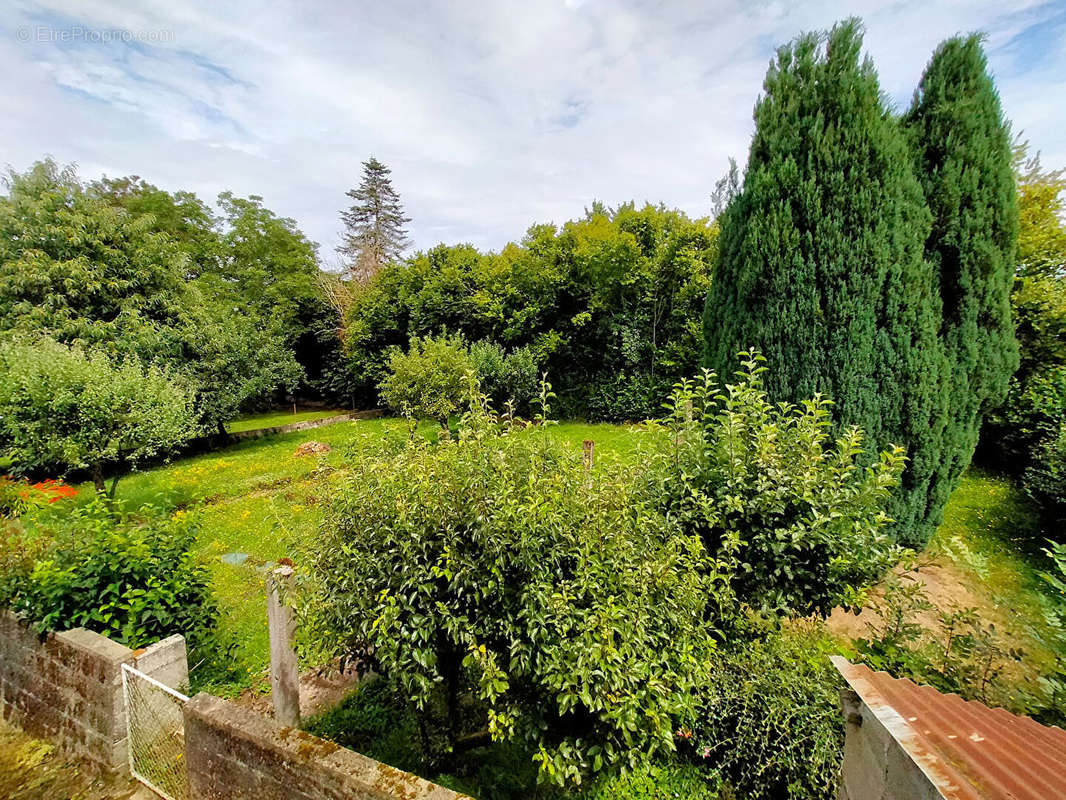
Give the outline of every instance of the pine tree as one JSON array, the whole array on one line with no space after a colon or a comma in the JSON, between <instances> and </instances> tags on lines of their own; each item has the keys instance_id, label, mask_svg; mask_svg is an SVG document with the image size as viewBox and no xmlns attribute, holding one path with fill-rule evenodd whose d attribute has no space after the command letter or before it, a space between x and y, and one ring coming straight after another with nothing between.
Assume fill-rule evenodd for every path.
<instances>
[{"instance_id":1,"label":"pine tree","mask_svg":"<svg viewBox=\"0 0 1066 800\"><path fill-rule=\"evenodd\" d=\"M1018 214L1011 136L981 46L980 36L950 38L938 47L926 69L904 121L916 156L916 170L934 219L924 250L937 278L943 308L942 339L950 376L943 389L947 416L941 460L933 482L938 492L932 503L943 503L973 455L984 414L999 406L1006 395L1009 379L1018 365L1017 345L1011 320L1010 295L1014 275Z\"/></svg>"},{"instance_id":2,"label":"pine tree","mask_svg":"<svg viewBox=\"0 0 1066 800\"><path fill-rule=\"evenodd\" d=\"M345 193L356 202L340 215L345 225L344 239L337 251L348 261L348 276L362 283L369 280L388 262L399 257L408 245L407 232L404 226L411 219L406 217L398 194L392 186L391 170L372 156L363 166L363 174L360 186Z\"/></svg>"},{"instance_id":3,"label":"pine tree","mask_svg":"<svg viewBox=\"0 0 1066 800\"><path fill-rule=\"evenodd\" d=\"M884 107L876 73L869 59L860 60L862 36L860 23L849 19L825 34L806 34L779 50L768 71L754 115L756 127L741 191L723 213L719 263L705 307L706 362L722 376L733 376L739 350L755 346L768 358L767 388L775 400L798 402L819 391L833 399L836 424L863 428L871 453L893 442L907 447L909 463L891 509L900 539L914 544L926 540L938 512L929 506L930 481L939 463L943 418L938 396L945 362L938 343L939 297L923 252L931 220L901 127Z\"/></svg>"}]
</instances>

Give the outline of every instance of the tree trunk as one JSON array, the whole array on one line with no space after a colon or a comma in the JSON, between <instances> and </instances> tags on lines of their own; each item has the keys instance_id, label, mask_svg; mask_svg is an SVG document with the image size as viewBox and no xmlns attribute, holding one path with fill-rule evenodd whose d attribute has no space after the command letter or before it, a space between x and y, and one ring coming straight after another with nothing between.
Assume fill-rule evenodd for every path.
<instances>
[{"instance_id":1,"label":"tree trunk","mask_svg":"<svg viewBox=\"0 0 1066 800\"><path fill-rule=\"evenodd\" d=\"M99 462L95 462L92 467L92 479L97 493L101 495L106 495L106 488L103 473L102 464Z\"/></svg>"}]
</instances>

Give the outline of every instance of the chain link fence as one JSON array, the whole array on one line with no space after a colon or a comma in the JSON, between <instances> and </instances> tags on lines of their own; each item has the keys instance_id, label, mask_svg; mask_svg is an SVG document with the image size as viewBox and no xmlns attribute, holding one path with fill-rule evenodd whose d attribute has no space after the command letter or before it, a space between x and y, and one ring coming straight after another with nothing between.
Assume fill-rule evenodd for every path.
<instances>
[{"instance_id":1,"label":"chain link fence","mask_svg":"<svg viewBox=\"0 0 1066 800\"><path fill-rule=\"evenodd\" d=\"M123 689L126 712L130 769L133 776L167 800L189 800L189 791L185 765L183 707L188 698L145 674L128 665L123 665Z\"/></svg>"}]
</instances>

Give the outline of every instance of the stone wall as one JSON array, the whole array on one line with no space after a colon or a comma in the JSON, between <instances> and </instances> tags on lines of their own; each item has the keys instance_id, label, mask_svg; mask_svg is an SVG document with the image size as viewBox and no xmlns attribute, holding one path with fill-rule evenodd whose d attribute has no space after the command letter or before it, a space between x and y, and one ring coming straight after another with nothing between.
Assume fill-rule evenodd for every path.
<instances>
[{"instance_id":1,"label":"stone wall","mask_svg":"<svg viewBox=\"0 0 1066 800\"><path fill-rule=\"evenodd\" d=\"M122 692L122 664L129 664L174 688L187 688L188 672L184 638L176 636L136 652L105 637L81 628L41 637L16 616L5 610L0 610L0 713L28 733L55 743L65 754L82 759L107 772L121 772L128 769L126 742L126 718Z\"/></svg>"},{"instance_id":2,"label":"stone wall","mask_svg":"<svg viewBox=\"0 0 1066 800\"><path fill-rule=\"evenodd\" d=\"M390 767L294 728L284 727L250 710L207 694L198 694L185 707L185 746L191 800L471 800L467 797Z\"/></svg>"},{"instance_id":3,"label":"stone wall","mask_svg":"<svg viewBox=\"0 0 1066 800\"><path fill-rule=\"evenodd\" d=\"M331 425L339 422L378 418L384 415L384 411L378 410L363 411L347 413L325 418L304 421L280 426L238 432L229 435L234 440L241 440L300 431Z\"/></svg>"}]
</instances>

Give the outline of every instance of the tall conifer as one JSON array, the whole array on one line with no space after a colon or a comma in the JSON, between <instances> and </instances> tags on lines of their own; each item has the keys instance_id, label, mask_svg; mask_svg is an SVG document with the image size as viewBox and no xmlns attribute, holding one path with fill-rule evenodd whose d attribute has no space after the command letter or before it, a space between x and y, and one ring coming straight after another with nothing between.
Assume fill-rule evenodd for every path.
<instances>
[{"instance_id":1,"label":"tall conifer","mask_svg":"<svg viewBox=\"0 0 1066 800\"><path fill-rule=\"evenodd\" d=\"M384 264L400 256L408 243L405 225L411 219L406 217L398 194L393 187L389 167L372 157L365 162L360 186L345 193L356 202L348 210L340 213L346 229L338 252L348 260L348 275L357 281L366 281L375 275Z\"/></svg>"},{"instance_id":2,"label":"tall conifer","mask_svg":"<svg viewBox=\"0 0 1066 800\"><path fill-rule=\"evenodd\" d=\"M925 248L927 257L937 279L943 310L941 336L950 374L943 391L947 418L941 460L933 481L932 506L942 505L973 455L983 415L1001 403L1019 359L1010 313L1010 293L1014 275L1018 213L1010 131L988 70L979 35L952 38L939 45L926 69L904 121L916 158L916 170L934 219Z\"/></svg>"},{"instance_id":3,"label":"tall conifer","mask_svg":"<svg viewBox=\"0 0 1066 800\"><path fill-rule=\"evenodd\" d=\"M929 482L939 464L944 415L938 396L945 364L937 338L941 302L922 252L930 230L930 218L901 127L885 108L874 65L861 57L862 33L858 21L848 19L825 34L805 34L779 50L771 64L754 114L756 127L742 189L723 215L720 260L707 301L704 320L708 365L727 377L735 370L737 350L757 346L768 359L767 388L776 400L797 402L819 391L835 402L835 417L840 426L861 425L871 450L893 443L905 445L910 460L892 509L902 540L915 543L926 540L936 517L929 505Z\"/></svg>"}]
</instances>

